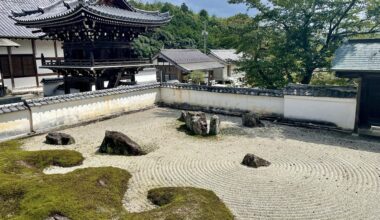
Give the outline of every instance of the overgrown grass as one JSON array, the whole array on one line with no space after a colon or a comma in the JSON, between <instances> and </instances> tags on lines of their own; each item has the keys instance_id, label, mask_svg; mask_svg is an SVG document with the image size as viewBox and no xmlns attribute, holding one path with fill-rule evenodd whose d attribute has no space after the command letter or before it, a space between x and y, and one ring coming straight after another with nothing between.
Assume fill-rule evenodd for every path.
<instances>
[{"instance_id":1,"label":"overgrown grass","mask_svg":"<svg viewBox=\"0 0 380 220\"><path fill-rule=\"evenodd\" d=\"M149 192L149 199L160 207L147 212L131 214L122 207L122 200L127 188L127 184L131 176L127 171L121 169L109 167L80 169L64 175L44 175L42 170L51 165L66 167L80 165L83 160L82 154L74 151L62 150L27 152L19 149L21 141L13 141L0 144L0 219L28 219L44 219L56 214L67 217L73 220L92 219L210 219L233 219L231 213L213 192L194 188L168 188L156 189Z\"/></svg>"}]
</instances>

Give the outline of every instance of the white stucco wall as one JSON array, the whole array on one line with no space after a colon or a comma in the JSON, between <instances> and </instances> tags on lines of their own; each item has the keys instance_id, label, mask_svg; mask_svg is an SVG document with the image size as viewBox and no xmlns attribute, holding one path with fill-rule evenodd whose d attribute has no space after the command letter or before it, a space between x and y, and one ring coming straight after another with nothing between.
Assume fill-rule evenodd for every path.
<instances>
[{"instance_id":1,"label":"white stucco wall","mask_svg":"<svg viewBox=\"0 0 380 220\"><path fill-rule=\"evenodd\" d=\"M39 132L43 132L62 127L97 120L109 116L117 115L122 113L139 110L154 106L159 101L169 104L187 104L197 106L219 108L226 110L252 111L264 115L278 115L289 119L335 123L341 129L353 130L355 125L356 99L352 98L341 98L298 96L293 96L275 97L213 92L164 87L156 88L149 87L141 89L135 91L131 90L120 94L109 95L101 97L88 97L84 99L67 101L60 103L40 105L31 107L34 131ZM27 134L31 131L30 128L29 110L25 110L17 112L0 114L0 140L8 139Z\"/></svg>"},{"instance_id":2,"label":"white stucco wall","mask_svg":"<svg viewBox=\"0 0 380 220\"><path fill-rule=\"evenodd\" d=\"M0 140L4 140L9 139L28 134L30 131L29 115L29 111L25 110L23 111L15 112L3 114L0 115Z\"/></svg>"},{"instance_id":3,"label":"white stucco wall","mask_svg":"<svg viewBox=\"0 0 380 220\"><path fill-rule=\"evenodd\" d=\"M36 85L36 78L34 77L20 77L22 78L17 78L13 79L15 80L16 89L19 88L24 88L35 87ZM55 78L58 76L54 75L49 75L45 76L41 75L38 78L40 83L42 79L47 78ZM4 84L10 89L12 88L11 79L4 79ZM42 86L41 82L40 85L41 86Z\"/></svg>"},{"instance_id":4,"label":"white stucco wall","mask_svg":"<svg viewBox=\"0 0 380 220\"><path fill-rule=\"evenodd\" d=\"M105 117L126 112L135 111L154 106L159 99L159 88L154 89L150 89L139 91L131 92L115 95L84 99L79 100L41 106L37 107L32 107L33 127L36 132L41 132L64 126L72 125L99 119Z\"/></svg>"},{"instance_id":5,"label":"white stucco wall","mask_svg":"<svg viewBox=\"0 0 380 220\"><path fill-rule=\"evenodd\" d=\"M301 120L307 120L325 122L330 122L335 124L339 127L344 129L353 130L355 125L356 105L356 99L352 98L341 98L319 97L297 96L285 96L284 109L284 116L285 118Z\"/></svg>"},{"instance_id":6,"label":"white stucco wall","mask_svg":"<svg viewBox=\"0 0 380 220\"><path fill-rule=\"evenodd\" d=\"M284 99L281 97L255 96L251 95L233 94L202 91L180 89L168 88L161 88L161 100L166 103L171 104L178 103L186 103L191 105L195 105L205 107L217 107L227 109L235 110L252 111L260 114L267 115L278 115L282 116L284 113Z\"/></svg>"},{"instance_id":7,"label":"white stucco wall","mask_svg":"<svg viewBox=\"0 0 380 220\"><path fill-rule=\"evenodd\" d=\"M40 68L42 64L41 60L40 60L42 52L45 57L55 57L54 41L50 40L35 40L36 48L36 65L38 74L52 74L53 72L52 70ZM30 39L13 39L11 40L21 45L18 47L12 47L12 54L26 54L31 55L33 54L32 43ZM35 77L25 77L21 78L15 78L15 84L16 88L32 87L36 87L36 82ZM63 51L61 42L57 42L57 53L58 57L63 57ZM7 49L3 47L0 47L0 55L7 55ZM10 79L5 79L5 83L8 88L11 88L11 83ZM43 78L49 76L39 76L39 82Z\"/></svg>"}]
</instances>

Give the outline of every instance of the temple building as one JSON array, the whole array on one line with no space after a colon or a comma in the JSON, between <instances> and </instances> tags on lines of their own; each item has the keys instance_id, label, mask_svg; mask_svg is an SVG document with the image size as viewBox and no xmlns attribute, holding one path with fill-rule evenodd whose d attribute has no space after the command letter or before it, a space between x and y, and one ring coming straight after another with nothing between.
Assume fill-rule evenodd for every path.
<instances>
[{"instance_id":1,"label":"temple building","mask_svg":"<svg viewBox=\"0 0 380 220\"><path fill-rule=\"evenodd\" d=\"M350 40L340 47L336 52L332 67L338 77L350 78L355 79L359 82L357 100L356 123L355 128L360 134L373 135L376 133L380 134L380 64L380 39L359 39L355 40Z\"/></svg>"},{"instance_id":2,"label":"temple building","mask_svg":"<svg viewBox=\"0 0 380 220\"><path fill-rule=\"evenodd\" d=\"M83 91L90 91L93 84L99 89L105 88L104 82L108 81L107 89L118 86L123 79L133 84L135 80L135 74L141 69L148 66L152 66L152 57L139 57L131 44L133 40L141 34L146 33L169 22L172 18L168 13L150 12L136 9L125 0L79 0L65 1L59 0L48 6L23 9L12 12L12 19L19 25L34 29L33 33L41 33L43 38L63 42L64 58L41 56L41 68L49 69L64 76L65 93L70 93L71 88Z\"/></svg>"},{"instance_id":3,"label":"temple building","mask_svg":"<svg viewBox=\"0 0 380 220\"><path fill-rule=\"evenodd\" d=\"M14 91L27 88L34 89L39 86L41 80L58 76L54 72L48 69L39 68L41 65L41 53L44 53L48 57L63 57L63 51L61 48L61 42L50 39L40 39L43 33L33 33L34 30L21 26L15 25L15 21L9 17L12 11L20 11L23 9L33 8L37 5L44 7L52 4L55 0L1 0L0 9L0 38L10 40L18 44L18 46L10 48L2 47L0 49L0 71L3 77L2 80L7 89Z\"/></svg>"}]
</instances>

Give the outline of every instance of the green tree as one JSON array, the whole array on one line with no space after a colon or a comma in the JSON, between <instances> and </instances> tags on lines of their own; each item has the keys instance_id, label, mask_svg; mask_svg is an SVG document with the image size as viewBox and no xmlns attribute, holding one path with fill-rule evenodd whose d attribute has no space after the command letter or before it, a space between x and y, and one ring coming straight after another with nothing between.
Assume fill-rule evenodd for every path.
<instances>
[{"instance_id":1,"label":"green tree","mask_svg":"<svg viewBox=\"0 0 380 220\"><path fill-rule=\"evenodd\" d=\"M208 12L204 9L203 9L199 12L199 16L200 16L202 20L208 20L209 16Z\"/></svg>"},{"instance_id":2,"label":"green tree","mask_svg":"<svg viewBox=\"0 0 380 220\"><path fill-rule=\"evenodd\" d=\"M208 48L212 49L217 48L224 48L223 42L219 39L224 36L223 30L222 32L223 23L225 19L214 16L209 17L208 12L205 10L200 11L200 13L194 13L188 8L186 4L179 6L174 5L170 3L163 3L159 2L149 3L143 3L135 1L129 1L138 8L146 10L157 10L163 12L169 12L173 17L170 23L156 30L152 33L145 34L134 43L136 49L139 50L139 54L146 54L152 51L159 51L159 49L164 48L170 49L173 48L181 49L190 48L194 48L203 49L203 39L201 35L203 28L203 23L205 19L207 19L209 36L208 37ZM146 39L148 37L150 41Z\"/></svg>"},{"instance_id":3,"label":"green tree","mask_svg":"<svg viewBox=\"0 0 380 220\"><path fill-rule=\"evenodd\" d=\"M259 0L229 0L230 3L245 3L249 8L257 10L258 14L254 18L256 25L245 26L243 36L230 40L246 54L242 67L250 71L252 81L265 78L264 74L269 74L281 83L269 83L268 87L283 84L288 81L294 81L306 84L310 83L315 68L328 68L333 54L345 38L378 33L380 32L380 0L268 0L266 4ZM246 37L250 35L260 42L253 42ZM258 83L265 87L265 82Z\"/></svg>"},{"instance_id":4,"label":"green tree","mask_svg":"<svg viewBox=\"0 0 380 220\"><path fill-rule=\"evenodd\" d=\"M198 85L202 83L205 83L205 73L201 71L194 71L192 72L186 76L185 75L185 80L188 81L192 81L190 82L194 84L198 84Z\"/></svg>"},{"instance_id":5,"label":"green tree","mask_svg":"<svg viewBox=\"0 0 380 220\"><path fill-rule=\"evenodd\" d=\"M188 6L184 3L182 3L181 6L181 10L186 13L187 12L189 12L189 10Z\"/></svg>"}]
</instances>

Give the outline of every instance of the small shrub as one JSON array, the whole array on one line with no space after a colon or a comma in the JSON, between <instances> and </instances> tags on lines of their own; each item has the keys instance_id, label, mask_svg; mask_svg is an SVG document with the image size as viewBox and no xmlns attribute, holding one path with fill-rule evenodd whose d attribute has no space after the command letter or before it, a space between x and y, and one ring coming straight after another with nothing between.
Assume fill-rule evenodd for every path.
<instances>
[{"instance_id":1,"label":"small shrub","mask_svg":"<svg viewBox=\"0 0 380 220\"><path fill-rule=\"evenodd\" d=\"M190 81L194 84L199 84L197 85L205 83L205 73L200 71L194 71L192 72L186 76L185 75L185 79L186 81Z\"/></svg>"}]
</instances>

